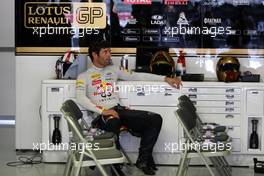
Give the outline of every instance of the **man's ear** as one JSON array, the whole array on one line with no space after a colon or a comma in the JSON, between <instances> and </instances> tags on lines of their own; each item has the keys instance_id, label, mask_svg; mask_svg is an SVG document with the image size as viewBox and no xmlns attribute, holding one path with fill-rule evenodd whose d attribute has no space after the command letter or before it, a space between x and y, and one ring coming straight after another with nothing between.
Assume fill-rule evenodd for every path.
<instances>
[{"instance_id":1,"label":"man's ear","mask_svg":"<svg viewBox=\"0 0 264 176\"><path fill-rule=\"evenodd\" d=\"M98 57L98 54L96 52L92 52L93 60Z\"/></svg>"}]
</instances>

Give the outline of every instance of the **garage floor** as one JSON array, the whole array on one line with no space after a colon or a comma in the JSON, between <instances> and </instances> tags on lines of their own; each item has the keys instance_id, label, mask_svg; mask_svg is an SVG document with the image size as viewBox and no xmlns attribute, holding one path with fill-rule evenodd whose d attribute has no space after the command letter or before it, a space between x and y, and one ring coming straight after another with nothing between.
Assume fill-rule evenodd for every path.
<instances>
[{"instance_id":1,"label":"garage floor","mask_svg":"<svg viewBox=\"0 0 264 176\"><path fill-rule=\"evenodd\" d=\"M0 137L1 141L0 146L0 176L62 176L64 167L64 164L44 164L44 163L33 165L26 166L12 167L6 166L6 163L16 161L18 155L21 156L27 155L31 156L34 154L30 152L25 153L15 152L15 128L13 125L5 126L1 125L0 128ZM166 166L160 166L158 171L156 173L157 176L175 176L178 167ZM233 176L254 176L253 168L241 167L233 167ZM200 167L196 166L189 169L188 176L209 176L208 170L204 167ZM138 176L145 175L141 171L134 167L132 170L132 176ZM92 176L99 175L97 171L86 170L86 174L83 170L82 175L88 174Z\"/></svg>"}]
</instances>

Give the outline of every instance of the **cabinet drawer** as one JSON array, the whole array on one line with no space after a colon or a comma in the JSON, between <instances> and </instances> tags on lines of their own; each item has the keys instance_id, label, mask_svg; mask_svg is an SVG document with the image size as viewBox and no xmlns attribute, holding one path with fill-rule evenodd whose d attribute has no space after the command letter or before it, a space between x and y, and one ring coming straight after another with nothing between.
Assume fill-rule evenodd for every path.
<instances>
[{"instance_id":1,"label":"cabinet drawer","mask_svg":"<svg viewBox=\"0 0 264 176\"><path fill-rule=\"evenodd\" d=\"M241 93L241 89L239 88L211 88L195 87L185 87L183 88L182 89L182 93L189 93L206 94L239 94Z\"/></svg>"},{"instance_id":2,"label":"cabinet drawer","mask_svg":"<svg viewBox=\"0 0 264 176\"><path fill-rule=\"evenodd\" d=\"M192 94L186 94L190 99L195 101L196 100L207 100L211 101L209 100L213 101L224 100L228 101L233 100L240 100L240 97L242 96L234 94L218 95L208 95Z\"/></svg>"},{"instance_id":3,"label":"cabinet drawer","mask_svg":"<svg viewBox=\"0 0 264 176\"><path fill-rule=\"evenodd\" d=\"M247 110L247 115L252 116L263 116L264 100L264 96L263 91L259 90L249 90L248 89L246 98L247 98L246 104Z\"/></svg>"},{"instance_id":4,"label":"cabinet drawer","mask_svg":"<svg viewBox=\"0 0 264 176\"><path fill-rule=\"evenodd\" d=\"M194 99L193 103L197 106L206 107L240 107L240 101L227 100L225 101L195 101Z\"/></svg>"},{"instance_id":5,"label":"cabinet drawer","mask_svg":"<svg viewBox=\"0 0 264 176\"><path fill-rule=\"evenodd\" d=\"M240 127L234 126L227 126L228 130L227 133L232 139L235 138L241 138L241 134Z\"/></svg>"},{"instance_id":6,"label":"cabinet drawer","mask_svg":"<svg viewBox=\"0 0 264 176\"><path fill-rule=\"evenodd\" d=\"M197 107L197 113L219 113L228 114L226 113L231 114L236 113L236 114L240 113L240 108L232 107L227 107L223 108L217 107L211 108L213 107Z\"/></svg>"},{"instance_id":7,"label":"cabinet drawer","mask_svg":"<svg viewBox=\"0 0 264 176\"><path fill-rule=\"evenodd\" d=\"M241 117L240 114L199 114L199 116L203 122L214 123L215 123L226 126L240 126Z\"/></svg>"},{"instance_id":8,"label":"cabinet drawer","mask_svg":"<svg viewBox=\"0 0 264 176\"><path fill-rule=\"evenodd\" d=\"M239 139L234 139L233 137L231 144L232 142L232 151L235 152L240 152L241 150L241 140Z\"/></svg>"},{"instance_id":9,"label":"cabinet drawer","mask_svg":"<svg viewBox=\"0 0 264 176\"><path fill-rule=\"evenodd\" d=\"M147 94L140 92L130 92L129 95L129 101L130 105L139 105L150 106L148 105L157 106L177 106L178 102L179 93L151 93Z\"/></svg>"}]
</instances>

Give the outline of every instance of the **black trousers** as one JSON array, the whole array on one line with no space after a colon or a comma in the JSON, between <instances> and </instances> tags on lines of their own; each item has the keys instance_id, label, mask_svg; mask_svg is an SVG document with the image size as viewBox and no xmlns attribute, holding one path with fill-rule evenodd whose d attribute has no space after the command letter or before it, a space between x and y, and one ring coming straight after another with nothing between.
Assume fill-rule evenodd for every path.
<instances>
[{"instance_id":1,"label":"black trousers","mask_svg":"<svg viewBox=\"0 0 264 176\"><path fill-rule=\"evenodd\" d=\"M161 129L162 123L162 118L159 114L147 111L126 109L125 107L119 105L112 108L113 109L119 114L119 118L114 118L110 119L105 122L105 130L108 131L113 132L119 136L120 128L123 125L127 127L132 133L133 136L133 133L139 134L141 137L140 145L139 150L139 158L142 160L148 160L148 158L152 156L153 149L159 135Z\"/></svg>"}]
</instances>

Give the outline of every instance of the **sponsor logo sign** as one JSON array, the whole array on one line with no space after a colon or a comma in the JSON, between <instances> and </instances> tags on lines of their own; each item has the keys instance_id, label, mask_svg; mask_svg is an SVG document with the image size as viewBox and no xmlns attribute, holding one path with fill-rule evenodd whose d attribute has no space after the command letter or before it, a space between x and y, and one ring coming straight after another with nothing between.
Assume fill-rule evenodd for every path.
<instances>
[{"instance_id":1,"label":"sponsor logo sign","mask_svg":"<svg viewBox=\"0 0 264 176\"><path fill-rule=\"evenodd\" d=\"M151 17L151 24L154 25L160 25L161 26L166 24L166 21L162 15L154 15L152 16Z\"/></svg>"},{"instance_id":2,"label":"sponsor logo sign","mask_svg":"<svg viewBox=\"0 0 264 176\"><path fill-rule=\"evenodd\" d=\"M127 4L134 4L147 5L152 4L152 0L124 0L124 3Z\"/></svg>"}]
</instances>

